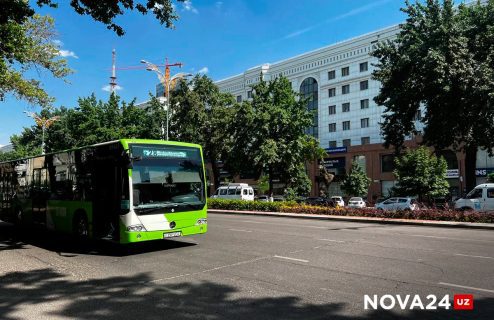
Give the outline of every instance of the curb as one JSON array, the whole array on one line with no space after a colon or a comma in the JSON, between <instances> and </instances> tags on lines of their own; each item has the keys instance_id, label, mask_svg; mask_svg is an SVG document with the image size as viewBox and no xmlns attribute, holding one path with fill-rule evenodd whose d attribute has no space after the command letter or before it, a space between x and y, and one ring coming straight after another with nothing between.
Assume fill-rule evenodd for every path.
<instances>
[{"instance_id":1,"label":"curb","mask_svg":"<svg viewBox=\"0 0 494 320\"><path fill-rule=\"evenodd\" d=\"M494 230L494 223L474 223L464 222L444 221L422 220L399 219L367 217L345 216L306 214L272 212L250 211L224 210L218 209L208 209L208 213L224 214L243 215L279 217L319 220L353 222L386 224L411 225L450 228L466 228L473 229Z\"/></svg>"}]
</instances>

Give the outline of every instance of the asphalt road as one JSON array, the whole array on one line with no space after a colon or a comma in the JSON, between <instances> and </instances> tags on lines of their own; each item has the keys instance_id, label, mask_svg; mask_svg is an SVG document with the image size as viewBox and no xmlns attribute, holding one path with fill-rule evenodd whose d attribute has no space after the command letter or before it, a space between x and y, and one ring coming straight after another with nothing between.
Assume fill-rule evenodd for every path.
<instances>
[{"instance_id":1,"label":"asphalt road","mask_svg":"<svg viewBox=\"0 0 494 320\"><path fill-rule=\"evenodd\" d=\"M82 246L67 237L52 233L28 230L18 232L13 226L0 222L0 319L303 319L494 319L494 232L487 230L460 229L309 220L288 218L209 214L209 232L203 235L143 244L122 250L107 243L92 243ZM447 294L451 296L462 293L474 294L474 311L436 310L399 311L397 306L392 310L364 310L364 295L413 295L419 295L425 306L430 302L426 297L432 293L440 299Z\"/></svg>"}]
</instances>

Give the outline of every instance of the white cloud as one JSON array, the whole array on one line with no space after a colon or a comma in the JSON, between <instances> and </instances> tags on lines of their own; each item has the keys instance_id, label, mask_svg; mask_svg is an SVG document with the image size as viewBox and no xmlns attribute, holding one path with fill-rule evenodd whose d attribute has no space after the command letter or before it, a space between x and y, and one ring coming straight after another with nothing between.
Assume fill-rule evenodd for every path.
<instances>
[{"instance_id":1,"label":"white cloud","mask_svg":"<svg viewBox=\"0 0 494 320\"><path fill-rule=\"evenodd\" d=\"M102 90L107 92L111 92L111 86L109 85L105 85L107 86L102 87ZM123 90L123 87L122 87L118 85L115 86L115 91Z\"/></svg>"},{"instance_id":2,"label":"white cloud","mask_svg":"<svg viewBox=\"0 0 494 320\"><path fill-rule=\"evenodd\" d=\"M67 50L59 50L59 56L65 57L69 57L78 58L78 57L73 51Z\"/></svg>"},{"instance_id":3,"label":"white cloud","mask_svg":"<svg viewBox=\"0 0 494 320\"><path fill-rule=\"evenodd\" d=\"M305 33L311 30L321 26L327 23L338 21L370 10L375 7L383 5L391 1L392 0L382 0L376 1L371 3L351 10L335 17L330 18L322 22L297 31L291 33L283 37L282 39L287 39L295 37Z\"/></svg>"},{"instance_id":4,"label":"white cloud","mask_svg":"<svg viewBox=\"0 0 494 320\"><path fill-rule=\"evenodd\" d=\"M198 73L207 74L209 71L208 67L205 67L201 68L198 72Z\"/></svg>"},{"instance_id":5,"label":"white cloud","mask_svg":"<svg viewBox=\"0 0 494 320\"><path fill-rule=\"evenodd\" d=\"M215 2L215 7L219 9L221 9L223 4L223 2L222 1L219 1Z\"/></svg>"},{"instance_id":6,"label":"white cloud","mask_svg":"<svg viewBox=\"0 0 494 320\"><path fill-rule=\"evenodd\" d=\"M188 11L190 11L196 14L198 14L199 13L197 9L195 8L190 0L187 0L183 2L182 7L183 5L183 10Z\"/></svg>"},{"instance_id":7,"label":"white cloud","mask_svg":"<svg viewBox=\"0 0 494 320\"><path fill-rule=\"evenodd\" d=\"M60 47L63 46L63 42L60 40L53 40L53 43L58 46Z\"/></svg>"}]
</instances>

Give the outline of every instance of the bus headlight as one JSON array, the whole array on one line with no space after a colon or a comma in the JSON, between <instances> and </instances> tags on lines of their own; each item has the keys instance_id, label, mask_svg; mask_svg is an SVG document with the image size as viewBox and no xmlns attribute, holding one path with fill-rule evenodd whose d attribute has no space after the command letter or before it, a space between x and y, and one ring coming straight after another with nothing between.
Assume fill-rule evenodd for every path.
<instances>
[{"instance_id":1,"label":"bus headlight","mask_svg":"<svg viewBox=\"0 0 494 320\"><path fill-rule=\"evenodd\" d=\"M145 227L142 225L132 225L127 227L127 231L146 231Z\"/></svg>"},{"instance_id":2,"label":"bus headlight","mask_svg":"<svg viewBox=\"0 0 494 320\"><path fill-rule=\"evenodd\" d=\"M197 220L196 225L200 225L207 224L207 220L206 218L202 218Z\"/></svg>"}]
</instances>

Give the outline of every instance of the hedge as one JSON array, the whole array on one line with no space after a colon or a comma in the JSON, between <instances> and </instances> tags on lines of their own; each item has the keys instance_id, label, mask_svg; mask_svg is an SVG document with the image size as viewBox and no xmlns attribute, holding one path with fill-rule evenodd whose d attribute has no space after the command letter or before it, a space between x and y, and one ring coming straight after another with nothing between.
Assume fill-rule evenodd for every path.
<instances>
[{"instance_id":1,"label":"hedge","mask_svg":"<svg viewBox=\"0 0 494 320\"><path fill-rule=\"evenodd\" d=\"M294 202L265 202L236 200L216 199L208 199L208 207L212 209L217 209L247 211L281 212L328 215L351 216L369 217L402 219L446 221L467 222L494 223L494 212L457 211L453 210L426 209L422 210L406 211L384 211L373 208L356 209L346 208L337 208L307 205Z\"/></svg>"}]
</instances>

